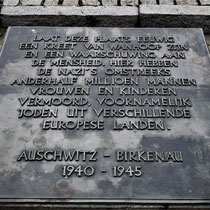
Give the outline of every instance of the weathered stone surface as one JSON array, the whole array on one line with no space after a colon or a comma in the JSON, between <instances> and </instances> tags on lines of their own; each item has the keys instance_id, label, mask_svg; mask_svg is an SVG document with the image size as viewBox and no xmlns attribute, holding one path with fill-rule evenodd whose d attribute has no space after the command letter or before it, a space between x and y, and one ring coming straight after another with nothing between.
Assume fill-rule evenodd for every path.
<instances>
[{"instance_id":1,"label":"weathered stone surface","mask_svg":"<svg viewBox=\"0 0 210 210\"><path fill-rule=\"evenodd\" d=\"M203 29L205 33L210 33L210 7L208 6L186 6L178 5L174 6L166 5L141 5L140 8L140 26L145 27L185 27L190 27L201 28Z\"/></svg>"},{"instance_id":2,"label":"weathered stone surface","mask_svg":"<svg viewBox=\"0 0 210 210\"><path fill-rule=\"evenodd\" d=\"M102 0L102 5L105 6L117 6L118 4L118 0Z\"/></svg>"},{"instance_id":3,"label":"weathered stone surface","mask_svg":"<svg viewBox=\"0 0 210 210\"><path fill-rule=\"evenodd\" d=\"M173 5L174 3L174 1L172 0L159 0L159 4L162 5Z\"/></svg>"},{"instance_id":4,"label":"weathered stone surface","mask_svg":"<svg viewBox=\"0 0 210 210\"><path fill-rule=\"evenodd\" d=\"M177 5L198 5L197 1L195 0L176 0Z\"/></svg>"},{"instance_id":5,"label":"weathered stone surface","mask_svg":"<svg viewBox=\"0 0 210 210\"><path fill-rule=\"evenodd\" d=\"M209 90L210 86L209 73L210 60L204 40L203 32L199 29L171 29L131 28L127 29L117 28L96 28L26 27L10 28L0 60L0 114L1 118L0 123L1 130L0 135L0 201L8 202L7 198L16 199L16 202L44 202L49 201L59 203L75 203L79 205L83 203L106 203L110 204L124 202L135 204L149 202L155 204L162 202L167 205L173 202L184 204L189 203L205 204L210 201L208 196L210 192L210 176L209 172L210 162L209 128L210 124ZM53 73L50 77L43 75L37 79L37 66L32 65L33 58L25 58L29 43L38 44L36 51L39 51L39 59L43 59L48 47L64 46L66 37L80 40L84 37L89 37L85 44L78 41L72 51L87 53L91 52L85 46L94 43L103 42L103 49L97 50L97 55L106 55L103 59L97 57L97 75L89 73L89 68L84 75L77 76L76 84L67 85L71 87L90 87L90 94L84 96L88 103L82 105L90 111L84 118L75 116L75 120L69 118L65 115L58 115L57 120L69 121L68 128L55 127L43 129L43 120L55 120L55 118L37 117L18 117L20 109L31 109L37 96L36 108L40 107L41 98L62 100L65 96L69 103L72 98L62 94L51 94L47 95L43 92L33 92L37 88L65 87L52 82L64 78L57 74L58 68L64 64L58 61L68 61L70 67L75 64L69 56L69 50L60 60L47 57L45 67L51 67ZM126 98L118 92L108 97L115 100L120 99L119 106L115 106L108 104L99 105L95 97L100 97L96 89L108 85L117 90L122 87L114 82L110 83L112 79L137 79L136 88L150 88L154 86L146 82L149 79L153 80L155 88L152 93L143 91L141 99L146 105L141 104L139 93ZM132 62L133 72L129 71L127 76L119 75L117 77L107 76L106 69L119 59L113 60L110 51L111 40L116 41L125 40L126 44L121 47L129 46L130 57L126 57L120 48L112 51L125 62ZM113 122L125 123L130 122L148 122L154 120L163 122L164 128L145 127L129 129L124 125L124 129L114 129ZM83 120L98 120L99 118L92 109L102 110L102 106L107 111L113 108L114 117L106 114L100 116L100 120L104 120L104 129L89 129L83 125ZM162 58L166 55L172 56L170 46L180 46L185 46L185 58L176 60ZM90 175L91 170L79 174L78 170L71 174L66 171L66 166L82 167L91 166L95 171ZM154 48L150 52L155 54L156 58L139 59L139 53L134 57L134 47L136 52L145 54L145 46ZM161 69L142 71L134 71L142 66L150 66L153 61L155 65L161 66L166 65L168 70ZM174 89L171 93L159 92L165 85L165 75L170 80ZM53 109L58 107L60 111L65 113L69 107L47 102L45 107ZM128 117L117 118L117 112L128 109ZM81 66L91 65L91 59L81 59ZM101 79L96 83L85 83L86 75L90 79ZM47 43L42 38L49 39L49 35L54 38L58 37L57 41ZM122 106L122 98L128 99L129 106ZM132 99L138 100L139 104L133 110ZM115 172L117 166L125 168L122 173ZM80 121L78 128L70 125ZM135 87L126 82L126 87ZM143 107L147 112L140 114ZM187 81L195 80L194 85ZM152 77L145 75L146 71ZM153 106L148 108L148 102ZM180 110L174 116L175 110ZM79 151L79 156L73 155ZM183 117L184 109L187 114ZM172 62L176 64L169 67ZM107 79L105 84L102 79ZM162 113L161 118L158 109ZM84 98L81 93L79 97ZM159 44L149 44L155 42Z\"/></svg>"},{"instance_id":6,"label":"weathered stone surface","mask_svg":"<svg viewBox=\"0 0 210 210\"><path fill-rule=\"evenodd\" d=\"M78 6L79 1L77 0L64 0L62 5L65 6Z\"/></svg>"},{"instance_id":7,"label":"weathered stone surface","mask_svg":"<svg viewBox=\"0 0 210 210\"><path fill-rule=\"evenodd\" d=\"M45 0L44 5L47 6L54 6L58 5L58 1L60 0ZM72 0L72 1L73 1L74 0Z\"/></svg>"},{"instance_id":8,"label":"weathered stone surface","mask_svg":"<svg viewBox=\"0 0 210 210\"><path fill-rule=\"evenodd\" d=\"M99 6L100 4L101 3L97 0L81 0L83 6Z\"/></svg>"},{"instance_id":9,"label":"weathered stone surface","mask_svg":"<svg viewBox=\"0 0 210 210\"><path fill-rule=\"evenodd\" d=\"M1 28L0 31L0 53L2 48L2 47L5 40L6 30L6 29Z\"/></svg>"},{"instance_id":10,"label":"weathered stone surface","mask_svg":"<svg viewBox=\"0 0 210 210\"><path fill-rule=\"evenodd\" d=\"M200 0L201 5L205 6L206 5L210 5L210 0Z\"/></svg>"},{"instance_id":11,"label":"weathered stone surface","mask_svg":"<svg viewBox=\"0 0 210 210\"><path fill-rule=\"evenodd\" d=\"M160 6L156 5L141 5L140 8L140 15L143 14L155 14L159 15L163 14L178 15L183 15L187 16L191 15L195 17L195 21L196 21L196 17L199 16L203 15L204 16L210 16L210 7L206 6L201 7L197 6L198 7L191 6L187 6L175 5L177 6L163 5ZM174 23L176 22L175 20ZM152 21L151 22L152 24Z\"/></svg>"},{"instance_id":12,"label":"weathered stone surface","mask_svg":"<svg viewBox=\"0 0 210 210\"><path fill-rule=\"evenodd\" d=\"M121 0L121 5L124 6L138 6L139 5L139 1L137 0Z\"/></svg>"},{"instance_id":13,"label":"weathered stone surface","mask_svg":"<svg viewBox=\"0 0 210 210\"><path fill-rule=\"evenodd\" d=\"M140 0L140 3L143 4L147 4L156 5L157 4L156 0Z\"/></svg>"},{"instance_id":14,"label":"weathered stone surface","mask_svg":"<svg viewBox=\"0 0 210 210\"><path fill-rule=\"evenodd\" d=\"M19 4L19 0L4 0L3 3L3 5L8 6L17 6Z\"/></svg>"},{"instance_id":15,"label":"weathered stone surface","mask_svg":"<svg viewBox=\"0 0 210 210\"><path fill-rule=\"evenodd\" d=\"M23 6L40 6L42 2L42 0L23 0L21 1Z\"/></svg>"},{"instance_id":16,"label":"weathered stone surface","mask_svg":"<svg viewBox=\"0 0 210 210\"><path fill-rule=\"evenodd\" d=\"M80 210L85 210L89 209L94 210L133 210L131 209L140 210L164 210L166 204L115 204L96 204L98 205L90 204L80 204L78 205L74 204L70 204L64 203L66 204L59 204L53 205L55 204L49 204L47 205L49 209L64 210L75 210L73 209ZM2 210L14 210L18 209L25 210L46 210L46 204L25 205L23 204L2 204L1 206ZM182 204L176 205L172 204L168 204L167 207L168 209L173 210L208 210L210 209L210 205L193 204L189 205L180 205Z\"/></svg>"},{"instance_id":17,"label":"weathered stone surface","mask_svg":"<svg viewBox=\"0 0 210 210\"><path fill-rule=\"evenodd\" d=\"M207 45L210 52L210 35L207 35L205 36L207 44Z\"/></svg>"},{"instance_id":18,"label":"weathered stone surface","mask_svg":"<svg viewBox=\"0 0 210 210\"><path fill-rule=\"evenodd\" d=\"M58 26L103 26L114 27L120 26L129 27L136 26L138 19L138 7L128 7L114 6L104 7L106 6L96 7L86 6L80 7L54 6L43 7L31 6L24 6L16 8L16 7L3 6L1 13L1 20L4 27L15 25L34 25L47 26L51 25Z\"/></svg>"}]
</instances>

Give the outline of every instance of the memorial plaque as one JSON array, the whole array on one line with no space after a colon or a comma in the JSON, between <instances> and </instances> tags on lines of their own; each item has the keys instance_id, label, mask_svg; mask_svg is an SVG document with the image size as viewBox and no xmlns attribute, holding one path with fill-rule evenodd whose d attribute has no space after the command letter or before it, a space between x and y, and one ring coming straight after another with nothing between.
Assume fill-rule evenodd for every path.
<instances>
[{"instance_id":1,"label":"memorial plaque","mask_svg":"<svg viewBox=\"0 0 210 210\"><path fill-rule=\"evenodd\" d=\"M40 202L44 200L60 202L131 203L155 203L159 202L168 203L174 202L187 203L209 203L210 199L210 61L203 34L201 29L159 29L92 28L11 27L8 31L0 60L0 196L1 202L15 201L20 202Z\"/></svg>"}]
</instances>

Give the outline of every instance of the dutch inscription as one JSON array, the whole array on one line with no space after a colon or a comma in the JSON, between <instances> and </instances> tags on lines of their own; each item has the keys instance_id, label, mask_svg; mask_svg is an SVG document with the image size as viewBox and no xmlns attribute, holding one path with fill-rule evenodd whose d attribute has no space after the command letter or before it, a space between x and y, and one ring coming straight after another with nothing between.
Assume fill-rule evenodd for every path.
<instances>
[{"instance_id":1,"label":"dutch inscription","mask_svg":"<svg viewBox=\"0 0 210 210\"><path fill-rule=\"evenodd\" d=\"M189 46L180 43L175 37L161 36L122 36L114 37L96 36L92 37L84 36L70 36L68 37L55 34L51 36L31 36L32 43L19 43L19 49L27 59L31 58L31 66L37 73L37 77L16 78L10 85L39 86L28 90L32 93L32 97L24 98L18 98L21 108L17 110L19 113L18 117L49 118L43 121L42 129L47 130L53 129L60 130L65 129L101 130L105 129L104 120L97 120L91 121L86 119L85 115L89 112L95 114L97 118L112 118L112 130L171 130L172 128L165 125L163 118L191 118L190 108L192 104L189 98L179 96L177 87L188 86L195 89L197 85L196 79L182 78L174 77L172 72L179 68L179 59L187 59L187 54L189 50ZM85 96L92 95L93 90L97 90L95 99L100 108L94 108ZM66 110L66 119L59 120L59 111L65 107L73 107ZM68 118L77 118L79 117L83 119L79 121L69 121ZM126 119L120 123L115 118ZM50 98L42 97L50 94ZM51 68L46 68L47 64ZM52 76L57 74L57 78ZM69 95L73 98L65 97ZM57 96L66 96L61 98ZM51 108L46 109L43 106Z\"/></svg>"}]
</instances>

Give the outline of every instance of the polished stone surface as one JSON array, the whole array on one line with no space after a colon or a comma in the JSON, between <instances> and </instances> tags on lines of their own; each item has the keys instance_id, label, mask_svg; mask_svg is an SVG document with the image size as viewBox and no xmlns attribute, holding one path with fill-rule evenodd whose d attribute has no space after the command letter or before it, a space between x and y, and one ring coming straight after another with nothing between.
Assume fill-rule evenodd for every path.
<instances>
[{"instance_id":1,"label":"polished stone surface","mask_svg":"<svg viewBox=\"0 0 210 210\"><path fill-rule=\"evenodd\" d=\"M7 201L12 198L16 201L35 201L39 202L43 199L47 202L51 198L59 202L97 202L107 203L111 202L144 203L191 203L195 202L208 203L210 192L210 112L210 75L209 71L210 61L203 35L201 29L133 29L111 28L61 28L39 27L15 27L9 29L0 60L0 185L0 194L1 202ZM189 46L189 51L184 51L187 59L168 59L179 62L179 67L166 67L170 70L172 78L196 79L197 86L162 86L177 89L177 96L170 96L172 98L189 98L192 103L192 107L185 107L191 111L191 118L173 118L153 119L149 120L163 120L165 126L165 130L113 130L112 124L115 119L119 124L123 121L148 120L148 118L98 118L91 109L140 109L149 107L100 106L96 99L105 97L96 95L98 86L90 85L90 95L81 97L87 98L89 104L81 107L89 109L86 120L104 120L104 130L42 130L44 118L18 118L18 109L28 108L32 109L40 107L21 106L18 98L51 98L55 97L62 98L66 96L32 94L29 88L35 88L40 86L18 85L11 85L16 78L36 77L37 67L31 67L31 58L24 58L26 50L18 50L19 43L31 43L35 35L42 36L58 35L62 38L57 42L61 42L65 36L88 36L90 41L93 42L93 37L132 37L131 44L138 45L135 36L174 37L176 44ZM24 150L31 151L97 151L97 161L17 161L17 159ZM183 162L173 162L172 159L167 162L156 161L150 162L147 156L147 161L134 162L116 161L116 151L150 151L167 152L180 151L183 155ZM63 165L86 166L91 166L95 168L95 175L88 177L79 177L75 174L69 177L62 177L62 169ZM122 165L126 168L140 166L142 174L140 177L129 177L128 173L118 177L113 177L113 167ZM109 58L103 59L98 59L104 64L98 68L98 75L93 77L87 69L85 76L78 76L78 82L75 86L84 86L84 78L98 77L105 78L104 70L108 68ZM47 107L45 108L59 109L58 119L48 117L48 120L73 120L64 116L68 108L76 108L71 106ZM155 52L158 61L166 51L166 43L160 43L161 49ZM139 87L148 87L145 81L147 76L135 76L131 78L139 78ZM78 43L74 51L89 52L82 43ZM44 41L39 44L39 59L42 59L44 54L43 49ZM126 98L116 93L120 86L114 86L115 94L110 98ZM134 64L132 68L139 68L138 63L141 58L131 59ZM53 66L52 78L59 78L56 72L58 67ZM127 98L150 98L153 96L138 96L134 95ZM46 68L50 68L50 60L57 60L47 58ZM65 59L71 59L67 53L70 50L65 50ZM154 98L168 98L169 96L154 96ZM152 76L148 78L169 78L166 76L156 77ZM85 119L77 117L74 121ZM80 96L67 96L68 97L80 98ZM104 51L108 51L107 43ZM107 153L111 157L104 157ZM157 106L156 109L165 109ZM105 77L110 79L110 75ZM101 171L106 169L106 173ZM75 77L71 75L67 77Z\"/></svg>"}]
</instances>

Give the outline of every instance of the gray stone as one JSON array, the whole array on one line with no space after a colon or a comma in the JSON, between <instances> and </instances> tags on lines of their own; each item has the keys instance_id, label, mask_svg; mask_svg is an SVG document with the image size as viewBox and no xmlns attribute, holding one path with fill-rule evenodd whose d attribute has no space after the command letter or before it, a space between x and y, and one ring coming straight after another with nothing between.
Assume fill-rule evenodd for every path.
<instances>
[{"instance_id":1,"label":"gray stone","mask_svg":"<svg viewBox=\"0 0 210 210\"><path fill-rule=\"evenodd\" d=\"M118 0L102 0L102 5L105 6L117 6L118 4Z\"/></svg>"},{"instance_id":2,"label":"gray stone","mask_svg":"<svg viewBox=\"0 0 210 210\"><path fill-rule=\"evenodd\" d=\"M144 4L155 5L157 4L156 0L140 0L140 3L144 5Z\"/></svg>"},{"instance_id":3,"label":"gray stone","mask_svg":"<svg viewBox=\"0 0 210 210\"><path fill-rule=\"evenodd\" d=\"M2 204L1 206L2 210L14 210L20 208L18 209L25 210L32 210L30 209L37 210L46 210L46 205L48 209L65 210L74 210L72 209L81 210L85 210L89 209L94 210L125 210L123 209L129 210L133 210L131 209L138 210L162 210L165 208L166 204L129 204L128 205L126 200L125 202L126 204L96 204L98 205L90 204L78 204L80 205L74 204L66 204L68 203L62 204L33 204L35 205L31 204L26 205L22 204ZM183 205L179 205L169 204L168 203L167 208L171 210L208 210L210 209L210 205L201 205L195 204L187 205L189 204Z\"/></svg>"},{"instance_id":4,"label":"gray stone","mask_svg":"<svg viewBox=\"0 0 210 210\"><path fill-rule=\"evenodd\" d=\"M54 6L58 5L59 0L45 0L44 3L45 6Z\"/></svg>"},{"instance_id":5,"label":"gray stone","mask_svg":"<svg viewBox=\"0 0 210 210\"><path fill-rule=\"evenodd\" d=\"M62 5L65 6L78 6L78 0L64 0Z\"/></svg>"},{"instance_id":6,"label":"gray stone","mask_svg":"<svg viewBox=\"0 0 210 210\"><path fill-rule=\"evenodd\" d=\"M3 5L8 6L17 6L19 4L19 0L4 0L3 3Z\"/></svg>"},{"instance_id":7,"label":"gray stone","mask_svg":"<svg viewBox=\"0 0 210 210\"><path fill-rule=\"evenodd\" d=\"M210 33L210 7L208 6L187 6L178 5L174 6L166 5L140 5L140 26L143 27L149 27L147 26L154 27L190 27L201 28L203 29L205 33Z\"/></svg>"},{"instance_id":8,"label":"gray stone","mask_svg":"<svg viewBox=\"0 0 210 210\"><path fill-rule=\"evenodd\" d=\"M23 6L40 6L42 2L42 0L21 0Z\"/></svg>"},{"instance_id":9,"label":"gray stone","mask_svg":"<svg viewBox=\"0 0 210 210\"><path fill-rule=\"evenodd\" d=\"M210 0L200 0L201 5L205 6L206 4L206 6L209 5L210 5Z\"/></svg>"},{"instance_id":10,"label":"gray stone","mask_svg":"<svg viewBox=\"0 0 210 210\"><path fill-rule=\"evenodd\" d=\"M75 207L80 208L82 204L93 204L100 209L100 205L107 204L131 204L154 204L164 203L166 210L170 204L197 204L204 205L209 203L210 186L210 140L209 136L210 118L209 93L210 85L209 73L210 59L201 29L165 28L129 28L71 27L11 27L8 32L7 37L0 59L0 129L0 202L8 203L9 199L18 203L29 205L33 203L75 204ZM83 99L80 104L89 111L87 115L79 117L75 115L74 119L63 114L68 111L74 95L68 96L67 92L52 94L52 86L56 89L61 87L69 91L77 87L89 87L91 91L87 94L81 94L74 100L78 103L79 99ZM59 109L59 115L55 117L38 116L32 117L18 117L21 109L34 110L38 109L39 113L44 108ZM34 55L30 53L39 52L39 59L45 59L45 68L52 68L52 75L37 75L39 71L33 56L29 58L25 55ZM85 68L84 75L80 75L66 77L57 74L57 69L65 65L72 69ZM61 58L46 56L51 46L56 53L55 47L66 51ZM182 45L182 59L168 59L178 54L171 54L171 47ZM98 120L104 124L104 129L88 129L89 121L94 122ZM99 87L113 87L115 94L105 95L99 94ZM44 121L62 120L62 127L54 125L51 130L47 125L44 129ZM110 100L102 106L99 101L103 96L116 102L118 106L110 105ZM132 67L121 73L119 69L120 64ZM69 82L74 78L76 83L62 86L60 82ZM84 58L81 53L73 59L70 55L74 52L84 52ZM127 88L135 89L134 94L126 92L122 81ZM90 70L97 65L97 75ZM69 170L73 166L78 169L71 174ZM110 50L112 46L121 46L121 49ZM70 45L75 39L79 40L74 47ZM91 46L101 46L96 50L90 50ZM126 127L132 122L136 124L130 128ZM66 103L58 106L58 101ZM130 106L122 106L123 101ZM84 79L91 81L88 85ZM29 51L30 46L36 49ZM42 92L50 87L50 91ZM75 123L79 123L78 127L74 127ZM137 105L134 110L132 105ZM50 38L54 40L48 42Z\"/></svg>"},{"instance_id":11,"label":"gray stone","mask_svg":"<svg viewBox=\"0 0 210 210\"><path fill-rule=\"evenodd\" d=\"M177 5L198 5L198 4L197 0L176 0Z\"/></svg>"},{"instance_id":12,"label":"gray stone","mask_svg":"<svg viewBox=\"0 0 210 210\"><path fill-rule=\"evenodd\" d=\"M1 28L0 31L0 53L2 48L2 47L5 40L6 30L6 29Z\"/></svg>"},{"instance_id":13,"label":"gray stone","mask_svg":"<svg viewBox=\"0 0 210 210\"><path fill-rule=\"evenodd\" d=\"M101 3L97 0L81 0L83 6L99 6L100 4Z\"/></svg>"},{"instance_id":14,"label":"gray stone","mask_svg":"<svg viewBox=\"0 0 210 210\"><path fill-rule=\"evenodd\" d=\"M207 45L210 52L210 35L207 35L205 36Z\"/></svg>"},{"instance_id":15,"label":"gray stone","mask_svg":"<svg viewBox=\"0 0 210 210\"><path fill-rule=\"evenodd\" d=\"M173 5L174 3L174 1L172 0L159 0L159 4L162 5Z\"/></svg>"},{"instance_id":16,"label":"gray stone","mask_svg":"<svg viewBox=\"0 0 210 210\"><path fill-rule=\"evenodd\" d=\"M138 17L138 8L134 7L108 6L110 7L101 6L99 7L84 6L80 7L54 6L43 7L31 6L21 6L17 8L15 7L3 6L1 12L1 17L2 25L5 27L17 25L28 25L47 26L51 25L56 26L101 26L115 27L119 26L124 27L133 27L137 25Z\"/></svg>"},{"instance_id":17,"label":"gray stone","mask_svg":"<svg viewBox=\"0 0 210 210\"><path fill-rule=\"evenodd\" d=\"M139 1L137 0L121 0L121 6L138 6L139 5Z\"/></svg>"}]
</instances>

